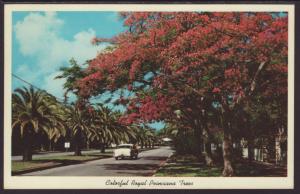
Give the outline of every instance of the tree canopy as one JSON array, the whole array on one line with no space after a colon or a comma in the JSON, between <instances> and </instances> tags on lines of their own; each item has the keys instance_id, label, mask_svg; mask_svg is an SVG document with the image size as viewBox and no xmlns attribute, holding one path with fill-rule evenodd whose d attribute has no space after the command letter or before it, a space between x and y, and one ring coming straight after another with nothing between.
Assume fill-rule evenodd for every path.
<instances>
[{"instance_id":1,"label":"tree canopy","mask_svg":"<svg viewBox=\"0 0 300 194\"><path fill-rule=\"evenodd\" d=\"M94 59L90 61L86 76L78 82L81 95L87 97L98 94L102 91L111 91L121 88L134 91L136 95L128 101L120 99L127 103L128 114L126 118L129 123L139 118L149 121L174 116L174 111L178 109L189 112L199 111L204 97L212 98L224 109L233 107L254 93L258 93L266 97L286 95L287 86L287 17L280 17L275 14L267 13L218 13L187 13L183 12L173 13L133 12L135 13L122 13L124 20L124 25L129 26L127 31L109 40L98 38L96 42L105 42L109 41L116 46L112 51L101 53ZM189 97L190 106L185 102Z\"/></svg>"},{"instance_id":2,"label":"tree canopy","mask_svg":"<svg viewBox=\"0 0 300 194\"><path fill-rule=\"evenodd\" d=\"M114 91L120 89L131 91L136 95L129 98L121 97L119 102L126 106L126 113L119 121L126 124L163 120L167 122L176 123L180 128L193 129L195 136L201 138L204 131L209 132L209 118L215 118L215 124L224 131L223 151L224 163L223 175L232 176L231 158L232 136L239 130L234 127L238 118L245 125L247 118L241 116L251 112L251 105L258 103L262 103L264 107L272 106L270 102L277 104L278 110L283 110L281 116L285 114L287 90L287 60L288 42L287 16L277 13L254 12L138 12L120 13L128 30L110 39L96 38L92 41L97 44L108 42L113 45L109 50L100 54L89 62L89 66L85 71L86 76L77 82L80 96L86 98L103 93L105 91Z\"/></svg>"}]
</instances>

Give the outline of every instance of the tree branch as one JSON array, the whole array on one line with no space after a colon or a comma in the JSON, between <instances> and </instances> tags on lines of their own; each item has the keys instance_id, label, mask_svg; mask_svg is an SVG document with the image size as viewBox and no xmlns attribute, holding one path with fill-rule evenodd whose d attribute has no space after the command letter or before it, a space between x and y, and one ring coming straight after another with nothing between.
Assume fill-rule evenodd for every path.
<instances>
[{"instance_id":1,"label":"tree branch","mask_svg":"<svg viewBox=\"0 0 300 194\"><path fill-rule=\"evenodd\" d=\"M259 66L257 70L251 83L250 88L249 96L250 96L256 87L256 83L258 75L261 71L265 65L266 63L267 62L262 62Z\"/></svg>"}]
</instances>

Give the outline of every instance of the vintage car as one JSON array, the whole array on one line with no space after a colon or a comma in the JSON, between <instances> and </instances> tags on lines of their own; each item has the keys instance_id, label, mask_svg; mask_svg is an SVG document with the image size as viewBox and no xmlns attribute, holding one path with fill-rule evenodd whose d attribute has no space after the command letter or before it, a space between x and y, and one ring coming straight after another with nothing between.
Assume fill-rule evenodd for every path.
<instances>
[{"instance_id":1,"label":"vintage car","mask_svg":"<svg viewBox=\"0 0 300 194\"><path fill-rule=\"evenodd\" d=\"M113 154L116 160L126 158L124 157L128 157L132 159L137 159L138 157L138 151L137 147L132 144L121 144L117 146L114 150Z\"/></svg>"}]
</instances>

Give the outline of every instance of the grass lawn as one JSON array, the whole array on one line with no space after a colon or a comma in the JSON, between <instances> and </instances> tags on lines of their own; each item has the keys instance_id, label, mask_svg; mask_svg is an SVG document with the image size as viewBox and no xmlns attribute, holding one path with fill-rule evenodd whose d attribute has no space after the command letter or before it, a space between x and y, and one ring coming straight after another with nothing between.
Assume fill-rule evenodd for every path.
<instances>
[{"instance_id":1,"label":"grass lawn","mask_svg":"<svg viewBox=\"0 0 300 194\"><path fill-rule=\"evenodd\" d=\"M75 156L71 155L61 156L54 156L39 158L33 160L42 161L63 161L61 162L68 161L66 162L71 161L79 161L79 162L88 160L102 158L104 158L108 155L98 154L100 155L96 154L90 155L86 154L88 155Z\"/></svg>"},{"instance_id":2,"label":"grass lawn","mask_svg":"<svg viewBox=\"0 0 300 194\"><path fill-rule=\"evenodd\" d=\"M167 165L160 169L156 172L155 176L160 177L158 176L163 176L182 177L215 177L220 176L222 172L222 168L218 167L207 167L200 163L187 164L177 163L168 163Z\"/></svg>"},{"instance_id":3,"label":"grass lawn","mask_svg":"<svg viewBox=\"0 0 300 194\"><path fill-rule=\"evenodd\" d=\"M213 167L209 167L200 162L199 162L197 158L189 155L183 156L173 155L164 166L157 171L154 176L161 177L171 177L169 176L176 177L217 177L222 175L223 165L217 165ZM287 168L273 165L269 165L256 162L250 164L245 161L240 161L235 166L235 170L236 176L241 177L285 177L287 172Z\"/></svg>"},{"instance_id":4,"label":"grass lawn","mask_svg":"<svg viewBox=\"0 0 300 194\"><path fill-rule=\"evenodd\" d=\"M80 156L67 155L63 156L53 156L34 159L35 160L25 162L21 161L12 161L12 173L21 173L22 171L26 171L30 170L34 171L35 169L48 168L65 165L77 164L82 163L86 161L97 159L107 158L112 156L112 152L109 152L105 153L98 153L88 154Z\"/></svg>"},{"instance_id":5,"label":"grass lawn","mask_svg":"<svg viewBox=\"0 0 300 194\"><path fill-rule=\"evenodd\" d=\"M20 161L13 161L12 164L12 172L21 172L21 171L34 169L46 167L55 166L61 164L57 162L52 162L36 161L30 161L26 162Z\"/></svg>"}]
</instances>

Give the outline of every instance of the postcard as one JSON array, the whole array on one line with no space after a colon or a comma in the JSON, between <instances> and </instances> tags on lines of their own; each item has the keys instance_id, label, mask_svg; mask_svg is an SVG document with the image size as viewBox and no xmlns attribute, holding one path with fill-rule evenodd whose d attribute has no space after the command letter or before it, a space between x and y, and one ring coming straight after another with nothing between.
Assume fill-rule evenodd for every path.
<instances>
[{"instance_id":1,"label":"postcard","mask_svg":"<svg viewBox=\"0 0 300 194\"><path fill-rule=\"evenodd\" d=\"M4 4L5 39L4 96L4 189L290 189L294 188L294 32L295 19L293 4L125 4L35 4Z\"/></svg>"}]
</instances>

